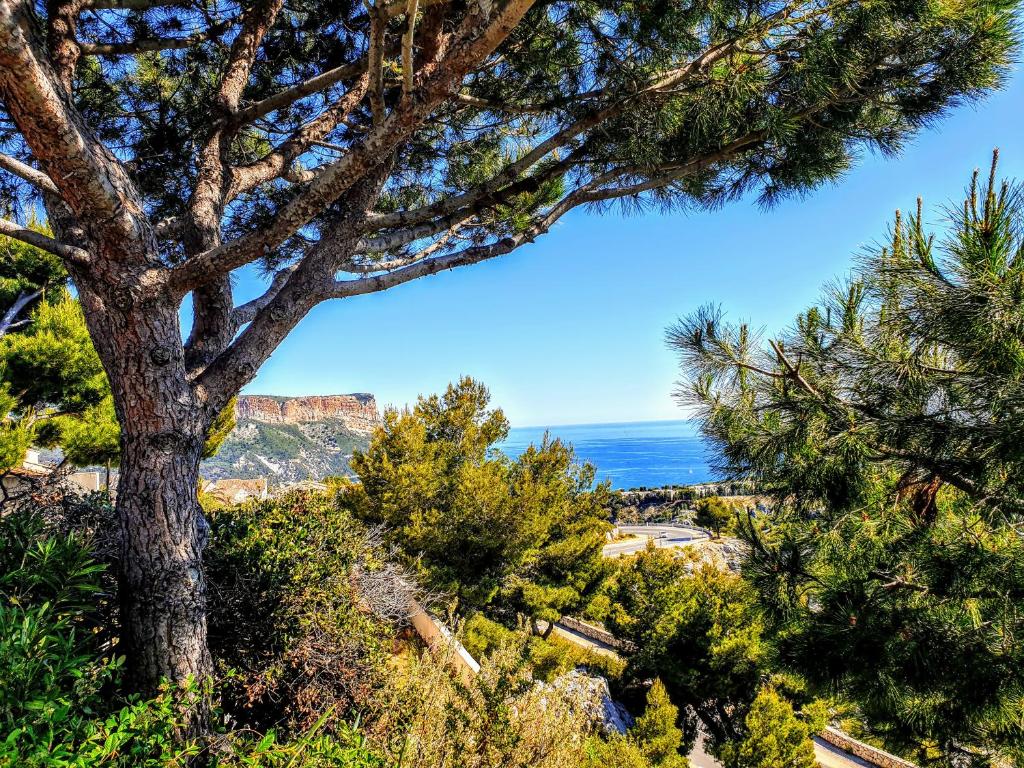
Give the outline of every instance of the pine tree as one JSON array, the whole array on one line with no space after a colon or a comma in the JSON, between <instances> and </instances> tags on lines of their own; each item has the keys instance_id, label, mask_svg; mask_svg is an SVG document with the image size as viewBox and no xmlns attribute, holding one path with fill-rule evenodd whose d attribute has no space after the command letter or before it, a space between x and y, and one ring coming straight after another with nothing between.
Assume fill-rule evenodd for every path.
<instances>
[{"instance_id":1,"label":"pine tree","mask_svg":"<svg viewBox=\"0 0 1024 768\"><path fill-rule=\"evenodd\" d=\"M795 716L792 705L773 688L765 686L758 692L745 718L746 733L742 740L727 743L721 750L721 758L725 768L814 768L818 765L810 737L825 724L818 720L809 724Z\"/></svg>"},{"instance_id":2,"label":"pine tree","mask_svg":"<svg viewBox=\"0 0 1024 768\"><path fill-rule=\"evenodd\" d=\"M615 636L631 642L635 648L628 656L627 673L631 679L641 680L658 675L675 705L697 716L686 723L685 734L688 747L695 743L698 724L714 749L739 737L743 729L743 719L763 678L771 672L772 650L763 634L764 623L752 589L737 576L665 549L651 548L627 560L616 575L612 606L607 624Z\"/></svg>"},{"instance_id":3,"label":"pine tree","mask_svg":"<svg viewBox=\"0 0 1024 768\"><path fill-rule=\"evenodd\" d=\"M728 528L735 517L735 513L729 503L717 496L699 499L695 505L696 513L694 517L694 523L698 525L713 529L716 537L720 537L723 528Z\"/></svg>"},{"instance_id":4,"label":"pine tree","mask_svg":"<svg viewBox=\"0 0 1024 768\"><path fill-rule=\"evenodd\" d=\"M444 394L421 398L410 411L388 410L365 452L355 452L351 464L363 485L353 492L358 513L371 524L383 524L430 587L457 596L459 610L465 615L497 601L496 608L531 618L554 622L565 612L583 607L607 574L602 552L609 524L603 503L607 488L592 490L593 467L578 464L570 447L546 437L540 446L531 446L513 462L494 447L508 435L508 423L500 409L489 409L490 395L485 386L467 377L448 387Z\"/></svg>"},{"instance_id":5,"label":"pine tree","mask_svg":"<svg viewBox=\"0 0 1024 768\"><path fill-rule=\"evenodd\" d=\"M679 751L683 743L683 734L677 725L678 709L670 700L666 689L660 679L655 679L647 694L645 710L630 730L629 737L637 742L652 768L684 768L689 764Z\"/></svg>"},{"instance_id":6,"label":"pine tree","mask_svg":"<svg viewBox=\"0 0 1024 768\"><path fill-rule=\"evenodd\" d=\"M791 331L762 345L746 328L730 326L715 309L703 309L680 323L669 336L682 355L690 402L697 405L705 433L721 452L723 472L775 496L774 511L767 520L747 520L741 531L751 548L743 569L771 621L781 658L820 687L856 702L873 730L895 749L949 765L986 765L1000 757L1021 757L1024 690L1024 546L1018 530L1024 519L1024 248L1024 199L1020 185L998 181L994 162L987 184L973 176L963 204L949 208L946 232L929 233L919 203L915 214L896 217L886 245L868 253L851 281L829 287L824 302L800 315Z\"/></svg>"},{"instance_id":7,"label":"pine tree","mask_svg":"<svg viewBox=\"0 0 1024 768\"><path fill-rule=\"evenodd\" d=\"M0 166L17 210L43 205L53 236L2 218L0 232L58 255L73 277L121 422L120 518L124 645L133 679L144 689L212 674L205 633L198 471L209 426L303 317L320 303L382 291L418 278L500 257L530 244L572 209L615 205L675 209L714 207L747 192L769 201L835 179L869 146L890 152L949 108L998 87L1014 54L1014 0L911 3L711 0L707 3L537 2L530 0L431 2L268 0L210 5L179 0L56 0L46 3L0 0ZM261 297L235 305L231 275L253 264L272 274ZM192 329L183 341L179 310L191 295Z\"/></svg>"}]
</instances>

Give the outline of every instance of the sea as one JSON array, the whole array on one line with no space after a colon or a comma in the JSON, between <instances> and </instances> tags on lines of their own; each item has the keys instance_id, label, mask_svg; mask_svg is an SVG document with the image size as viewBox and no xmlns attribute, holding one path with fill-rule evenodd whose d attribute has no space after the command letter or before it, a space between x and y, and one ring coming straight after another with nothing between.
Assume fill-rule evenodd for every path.
<instances>
[{"instance_id":1,"label":"sea","mask_svg":"<svg viewBox=\"0 0 1024 768\"><path fill-rule=\"evenodd\" d=\"M507 439L497 447L514 459L531 443L540 444L545 432L573 445L578 458L596 466L596 482L609 480L613 489L648 488L706 483L715 480L708 465L710 457L708 447L702 439L694 421L675 420L536 427L513 427Z\"/></svg>"}]
</instances>

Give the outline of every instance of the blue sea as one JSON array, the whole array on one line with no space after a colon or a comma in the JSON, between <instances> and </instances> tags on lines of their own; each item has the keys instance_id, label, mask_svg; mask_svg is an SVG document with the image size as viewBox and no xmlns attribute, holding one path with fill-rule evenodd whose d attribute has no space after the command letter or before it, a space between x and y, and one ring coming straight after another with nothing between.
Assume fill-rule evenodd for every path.
<instances>
[{"instance_id":1,"label":"blue sea","mask_svg":"<svg viewBox=\"0 0 1024 768\"><path fill-rule=\"evenodd\" d=\"M699 434L695 423L687 420L640 422L512 428L508 439L499 446L508 456L516 457L531 443L540 444L545 431L573 445L579 459L588 461L596 467L598 483L609 479L614 489L697 484L714 480L708 465L708 450Z\"/></svg>"}]
</instances>

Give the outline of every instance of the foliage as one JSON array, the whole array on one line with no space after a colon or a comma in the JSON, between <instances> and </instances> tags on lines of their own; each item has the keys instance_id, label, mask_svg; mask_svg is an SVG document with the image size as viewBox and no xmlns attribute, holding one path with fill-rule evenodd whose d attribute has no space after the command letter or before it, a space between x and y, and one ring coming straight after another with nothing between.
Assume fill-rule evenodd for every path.
<instances>
[{"instance_id":1,"label":"foliage","mask_svg":"<svg viewBox=\"0 0 1024 768\"><path fill-rule=\"evenodd\" d=\"M65 291L47 301L41 302L33 312L32 321L24 330L4 336L0 343L0 357L5 367L5 377L22 402L36 408L51 407L62 413L78 413L90 406L97 404L110 392L105 373L90 339L80 305Z\"/></svg>"},{"instance_id":2,"label":"foliage","mask_svg":"<svg viewBox=\"0 0 1024 768\"><path fill-rule=\"evenodd\" d=\"M208 459L216 455L222 445L236 425L236 410L237 398L231 398L227 404L216 416L207 431L202 457Z\"/></svg>"},{"instance_id":3,"label":"foliage","mask_svg":"<svg viewBox=\"0 0 1024 768\"><path fill-rule=\"evenodd\" d=\"M664 206L713 206L752 188L770 200L840 176L866 145L890 152L950 106L999 85L1013 51L1012 3L913 4L807 3L764 5L726 0L702 5L599 2L536 4L490 56L468 63L465 100L431 100L398 147L394 170L376 206L380 211L413 210L483 187L547 137L560 136L553 148L510 177L490 203L469 208L475 226L442 249L455 250L465 241L490 243L528 230L560 201L579 188L650 186L642 203ZM132 13L85 13L75 23L81 44L122 44L123 56L82 55L74 72L75 105L96 139L120 151L144 208L156 220L187 214L226 56L219 37L234 38L244 14L208 19L201 8L156 6ZM328 166L341 146L346 158L382 115L366 99L338 116L332 109L351 81L305 89L261 117L241 115L225 137L225 162L246 171L295 138L297 155L269 182L235 192L244 204L227 206L221 229L224 241L268 227L274 216L300 193L284 184L294 159L302 169ZM370 45L370 22L359 3L310 2L280 10L266 39L258 39L251 71L243 83L242 103L252 105L341 65L357 66ZM303 231L266 256L274 264L301 251L304 238L331 230L332 196ZM383 61L389 92L404 74L396 45L405 23L400 14L381 30L388 42ZM8 128L1 137L14 155L27 154L23 137ZM474 21L458 8L441 16L450 30ZM314 122L327 124L315 135L327 145L302 140L300 128ZM162 246L172 260L185 246L173 231ZM131 42L180 38L161 51ZM436 16L423 13L419 23L423 40ZM403 257L411 252L405 242L382 256ZM680 80L685 87L657 87L666 77ZM402 104L388 96L384 106L398 113ZM708 56L713 60L705 67L687 66Z\"/></svg>"},{"instance_id":4,"label":"foliage","mask_svg":"<svg viewBox=\"0 0 1024 768\"><path fill-rule=\"evenodd\" d=\"M507 436L508 424L500 410L488 410L489 394L483 385L466 377L439 396L422 397L411 411L387 411L366 452L355 452L351 465L363 484L353 492L360 517L372 524L384 524L391 540L398 545L431 588L455 593L460 610L467 614L499 597L507 606L536 618L558 619L563 613L583 606L605 576L601 552L607 527L602 502L605 489L592 490L593 468L576 463L571 449L557 440L546 439L540 447L532 446L516 461L511 461L493 447Z\"/></svg>"},{"instance_id":5,"label":"foliage","mask_svg":"<svg viewBox=\"0 0 1024 768\"><path fill-rule=\"evenodd\" d=\"M351 706L367 704L383 681L383 667L396 631L367 611L355 587L354 570L381 568L382 561L349 511L324 494L297 492L270 500L217 510L211 514L211 543L206 562L210 587L209 644L225 678L221 690L224 706L238 721L264 728L279 724L293 730L311 727L325 711L333 710L335 719L345 717Z\"/></svg>"},{"instance_id":6,"label":"foliage","mask_svg":"<svg viewBox=\"0 0 1024 768\"><path fill-rule=\"evenodd\" d=\"M583 668L610 681L615 681L622 677L625 666L621 660L571 643L555 635L546 637L530 636L524 641L528 661L535 679L549 682L574 669ZM521 637L523 630L513 630L485 617L483 613L476 613L463 624L462 644L472 656L479 660L515 644L524 642Z\"/></svg>"},{"instance_id":7,"label":"foliage","mask_svg":"<svg viewBox=\"0 0 1024 768\"><path fill-rule=\"evenodd\" d=\"M591 738L587 744L587 766L598 768L613 766L624 768L687 768L689 761L678 752L682 742L682 733L676 725L678 710L671 702L663 685L656 679L648 692L645 710L625 736L613 735L607 739Z\"/></svg>"},{"instance_id":8,"label":"foliage","mask_svg":"<svg viewBox=\"0 0 1024 768\"><path fill-rule=\"evenodd\" d=\"M722 744L742 730L742 720L763 676L769 672L770 649L762 635L763 624L753 590L736 575L721 572L707 563L695 563L668 550L651 548L627 560L621 567L608 626L616 637L633 642L637 649L629 656L627 673L635 679L660 676L674 703L693 712L714 744ZM688 746L694 744L697 723L688 718L683 724Z\"/></svg>"},{"instance_id":9,"label":"foliage","mask_svg":"<svg viewBox=\"0 0 1024 768\"><path fill-rule=\"evenodd\" d=\"M802 720L795 715L791 704L769 685L761 688L751 705L745 719L746 735L742 741L725 743L721 750L721 758L725 768L814 768L818 765L810 737L826 726L826 714L820 706L808 712L808 720Z\"/></svg>"},{"instance_id":10,"label":"foliage","mask_svg":"<svg viewBox=\"0 0 1024 768\"><path fill-rule=\"evenodd\" d=\"M407 768L433 768L440 765L457 765L467 768L501 765L510 768L577 768L582 762L589 731L585 716L569 695L536 685L526 658L525 635L517 642L504 647L482 661L480 674L462 681L442 656L436 659L427 654L411 660L405 674L398 678L393 689L394 701L385 709L396 722L383 724L383 731L389 734L389 758Z\"/></svg>"},{"instance_id":11,"label":"foliage","mask_svg":"<svg viewBox=\"0 0 1024 768\"><path fill-rule=\"evenodd\" d=\"M1024 419L1024 201L1020 185L998 182L994 166L987 185L972 180L963 205L950 207L946 232L927 233L919 203L916 215L896 218L887 244L868 252L850 282L829 288L822 303L799 316L794 327L764 350L747 328L729 326L717 312L705 309L681 322L670 334L686 365L689 389L707 435L722 451L724 470L775 495L775 509L768 520L746 520L741 531L752 547L743 574L756 586L784 662L808 676L821 689L853 700L890 747L948 764L986 765L997 756L1021 757L1024 650L1021 601L1024 596L1024 548L1018 531L1024 514L1024 444L1019 438Z\"/></svg>"},{"instance_id":12,"label":"foliage","mask_svg":"<svg viewBox=\"0 0 1024 768\"><path fill-rule=\"evenodd\" d=\"M736 513L731 505L719 496L712 496L697 500L695 505L696 513L694 517L695 524L714 530L716 538L720 536L723 529L728 531L731 527L731 523L735 520Z\"/></svg>"},{"instance_id":13,"label":"foliage","mask_svg":"<svg viewBox=\"0 0 1024 768\"><path fill-rule=\"evenodd\" d=\"M0 470L5 470L21 463L31 443L33 434L30 423L31 419L19 418L16 412L18 401L10 394L7 382L0 382L0 440Z\"/></svg>"},{"instance_id":14,"label":"foliage","mask_svg":"<svg viewBox=\"0 0 1024 768\"><path fill-rule=\"evenodd\" d=\"M103 567L92 560L86 541L74 534L49 534L40 514L22 509L0 516L0 724L4 735L0 745L0 766L85 768L89 766L163 766L182 762L194 749L173 739L176 727L174 698L165 692L151 701L133 700L112 707L108 692L117 681L122 661L100 643L104 633L95 631L96 605L99 600Z\"/></svg>"},{"instance_id":15,"label":"foliage","mask_svg":"<svg viewBox=\"0 0 1024 768\"><path fill-rule=\"evenodd\" d=\"M0 337L0 382L8 392L17 393L17 397L4 405L6 432L20 449L7 451L1 467L6 468L19 464L29 443L66 444L72 461L81 464L102 463L117 456L118 429L106 376L88 334L80 306L59 283L45 297L38 300L23 326Z\"/></svg>"},{"instance_id":16,"label":"foliage","mask_svg":"<svg viewBox=\"0 0 1024 768\"><path fill-rule=\"evenodd\" d=\"M685 768L688 762L678 753L683 741L682 731L677 727L678 711L670 700L666 689L659 678L655 680L647 694L645 710L630 730L630 738L636 742L651 765L657 768Z\"/></svg>"},{"instance_id":17,"label":"foliage","mask_svg":"<svg viewBox=\"0 0 1024 768\"><path fill-rule=\"evenodd\" d=\"M120 432L113 404L113 398L108 394L98 404L89 407L76 417L61 416L55 420L58 426L59 444L68 461L77 466L114 463L118 461L120 453Z\"/></svg>"},{"instance_id":18,"label":"foliage","mask_svg":"<svg viewBox=\"0 0 1024 768\"><path fill-rule=\"evenodd\" d=\"M0 314L5 313L21 298L36 294L42 295L52 291L59 294L68 283L68 276L60 257L0 234ZM31 230L45 234L50 234L42 224L31 216L26 226ZM21 322L25 317L19 316L11 319L14 323Z\"/></svg>"},{"instance_id":19,"label":"foliage","mask_svg":"<svg viewBox=\"0 0 1024 768\"><path fill-rule=\"evenodd\" d=\"M165 686L152 698L120 697L123 658L112 655L116 640L107 603L117 586L93 556L96 540L64 529L95 530L112 511L104 498L97 498L98 505L69 499L42 508L26 501L0 517L0 766L14 768L91 768L97 766L132 768L182 768L203 751L201 745L181 739L182 713L197 702L198 687L177 691ZM341 721L331 702L323 700L318 719L293 737L283 739L281 731L226 730L216 735L217 750L202 756L213 766L227 768L383 768L385 763L357 728Z\"/></svg>"}]
</instances>

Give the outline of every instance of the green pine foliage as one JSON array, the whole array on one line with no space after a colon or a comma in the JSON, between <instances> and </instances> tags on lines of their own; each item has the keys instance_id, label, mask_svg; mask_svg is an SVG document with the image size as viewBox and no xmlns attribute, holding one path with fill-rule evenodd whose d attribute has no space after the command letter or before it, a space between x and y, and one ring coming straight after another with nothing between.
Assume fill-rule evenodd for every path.
<instances>
[{"instance_id":1,"label":"green pine foliage","mask_svg":"<svg viewBox=\"0 0 1024 768\"><path fill-rule=\"evenodd\" d=\"M237 398L231 398L227 404L215 418L207 432L206 443L205 441L202 457L208 459L216 455L222 445L236 425L236 408Z\"/></svg>"},{"instance_id":2,"label":"green pine foliage","mask_svg":"<svg viewBox=\"0 0 1024 768\"><path fill-rule=\"evenodd\" d=\"M758 693L745 717L746 735L742 741L729 742L722 748L721 759L725 768L814 768L818 765L810 737L824 728L826 715L821 706L808 708L803 719L797 717L791 704L772 687L766 685Z\"/></svg>"},{"instance_id":3,"label":"green pine foliage","mask_svg":"<svg viewBox=\"0 0 1024 768\"><path fill-rule=\"evenodd\" d=\"M683 743L683 732L677 727L678 709L670 700L666 689L660 679L655 679L647 694L645 711L636 721L629 733L630 737L638 746L651 765L656 768L686 768L688 762L678 753Z\"/></svg>"},{"instance_id":4,"label":"green pine foliage","mask_svg":"<svg viewBox=\"0 0 1024 768\"><path fill-rule=\"evenodd\" d=\"M590 741L588 754L589 766L596 768L611 766L626 768L687 768L689 762L679 751L683 743L682 731L677 727L679 712L670 700L665 688L659 680L655 679L647 694L645 710L625 736L614 736L606 740L594 739Z\"/></svg>"},{"instance_id":5,"label":"green pine foliage","mask_svg":"<svg viewBox=\"0 0 1024 768\"><path fill-rule=\"evenodd\" d=\"M959 101L975 98L1001 83L1014 48L1013 2L758 4L725 0L700 4L590 1L537 3L487 63L465 79L464 89L475 103L445 106L402 147L378 208L381 212L427 205L492 179L539 142L681 68L717 45L735 44L736 50L675 91L651 93L567 144L563 151L516 176L516 192L483 209L474 223L474 240L494 241L536 222L560 196L609 174L626 185L654 180L740 141L749 141L748 152L736 152L667 182L635 205L716 206L751 188L767 199L807 190L848 170L864 143L888 153L899 149L909 136ZM213 35L189 45L119 57L83 57L76 72L76 102L101 141L116 142L154 220L183 214L191 194L189 170L209 128L209 111L227 49ZM285 7L254 67L241 102L252 105L313 75L358 60L366 51L367 17L359 3L306 2ZM202 10L157 5L139 13L82 14L77 35L84 41L180 37L182 30L207 26ZM240 128L225 153L234 167L253 163L331 103L337 90L310 96ZM263 184L226 215L225 238L264 225L297 192L282 184ZM371 121L364 107L324 138L332 146L354 147ZM389 52L385 64L389 105L402 66ZM302 250L301 236L267 258L279 263ZM326 153L311 148L300 160L305 168L324 161ZM328 210L313 222L313 229L330 227ZM388 30L394 36L404 21L398 16ZM178 243L167 243L168 257L178 256ZM458 9L447 22L459 24Z\"/></svg>"},{"instance_id":6,"label":"green pine foliage","mask_svg":"<svg viewBox=\"0 0 1024 768\"><path fill-rule=\"evenodd\" d=\"M633 643L637 649L629 655L627 674L636 680L660 676L674 703L692 713L684 723L688 747L694 743L699 723L715 746L722 745L743 731L743 718L763 677L771 672L771 649L763 635L763 620L752 588L737 576L674 554L671 550L650 548L627 561L619 570L607 625L615 636Z\"/></svg>"},{"instance_id":7,"label":"green pine foliage","mask_svg":"<svg viewBox=\"0 0 1024 768\"><path fill-rule=\"evenodd\" d=\"M18 412L18 401L10 393L6 382L0 382L0 416L0 471L16 466L21 463L31 443L33 435L30 425L31 417L27 418Z\"/></svg>"},{"instance_id":8,"label":"green pine foliage","mask_svg":"<svg viewBox=\"0 0 1024 768\"><path fill-rule=\"evenodd\" d=\"M716 537L720 536L723 530L731 530L737 516L732 505L720 497L714 496L700 499L695 504L696 513L693 520L697 525L712 529Z\"/></svg>"},{"instance_id":9,"label":"green pine foliage","mask_svg":"<svg viewBox=\"0 0 1024 768\"><path fill-rule=\"evenodd\" d=\"M89 336L80 305L65 290L45 302L41 302L33 313L31 323L19 332L8 334L0 340L0 356L5 368L5 376L13 392L17 392L22 402L39 410L48 407L63 413L80 413L88 407L97 405L110 392L106 376Z\"/></svg>"},{"instance_id":10,"label":"green pine foliage","mask_svg":"<svg viewBox=\"0 0 1024 768\"><path fill-rule=\"evenodd\" d=\"M721 449L723 471L775 495L771 516L747 520L740 530L751 546L743 575L756 589L782 663L805 674L819 690L846 698L859 707L871 733L915 759L946 765L985 765L1020 758L1024 735L1024 613L1024 547L1019 534L1024 508L1022 422L1024 418L1024 202L1020 185L997 180L994 166L987 183L972 179L963 203L946 209L946 229L933 233L926 228L920 203L914 215L897 217L885 244L867 253L851 281L829 287L822 303L799 316L793 328L764 347L748 328L728 325L717 311L707 308L682 321L669 336L683 356L690 402L697 404L706 435Z\"/></svg>"},{"instance_id":11,"label":"green pine foliage","mask_svg":"<svg viewBox=\"0 0 1024 768\"><path fill-rule=\"evenodd\" d=\"M466 377L439 396L422 397L411 411L387 411L366 452L355 452L351 464L362 484L353 490L355 507L366 522L386 525L387 534L418 570L427 587L455 595L460 611L467 614L491 603L533 617L554 620L585 605L607 575L601 556L608 524L603 502L606 488L592 490L593 468L577 463L570 447L550 438L531 448L513 462L494 447L508 435L508 424L500 410L488 410L489 394L483 385Z\"/></svg>"}]
</instances>

